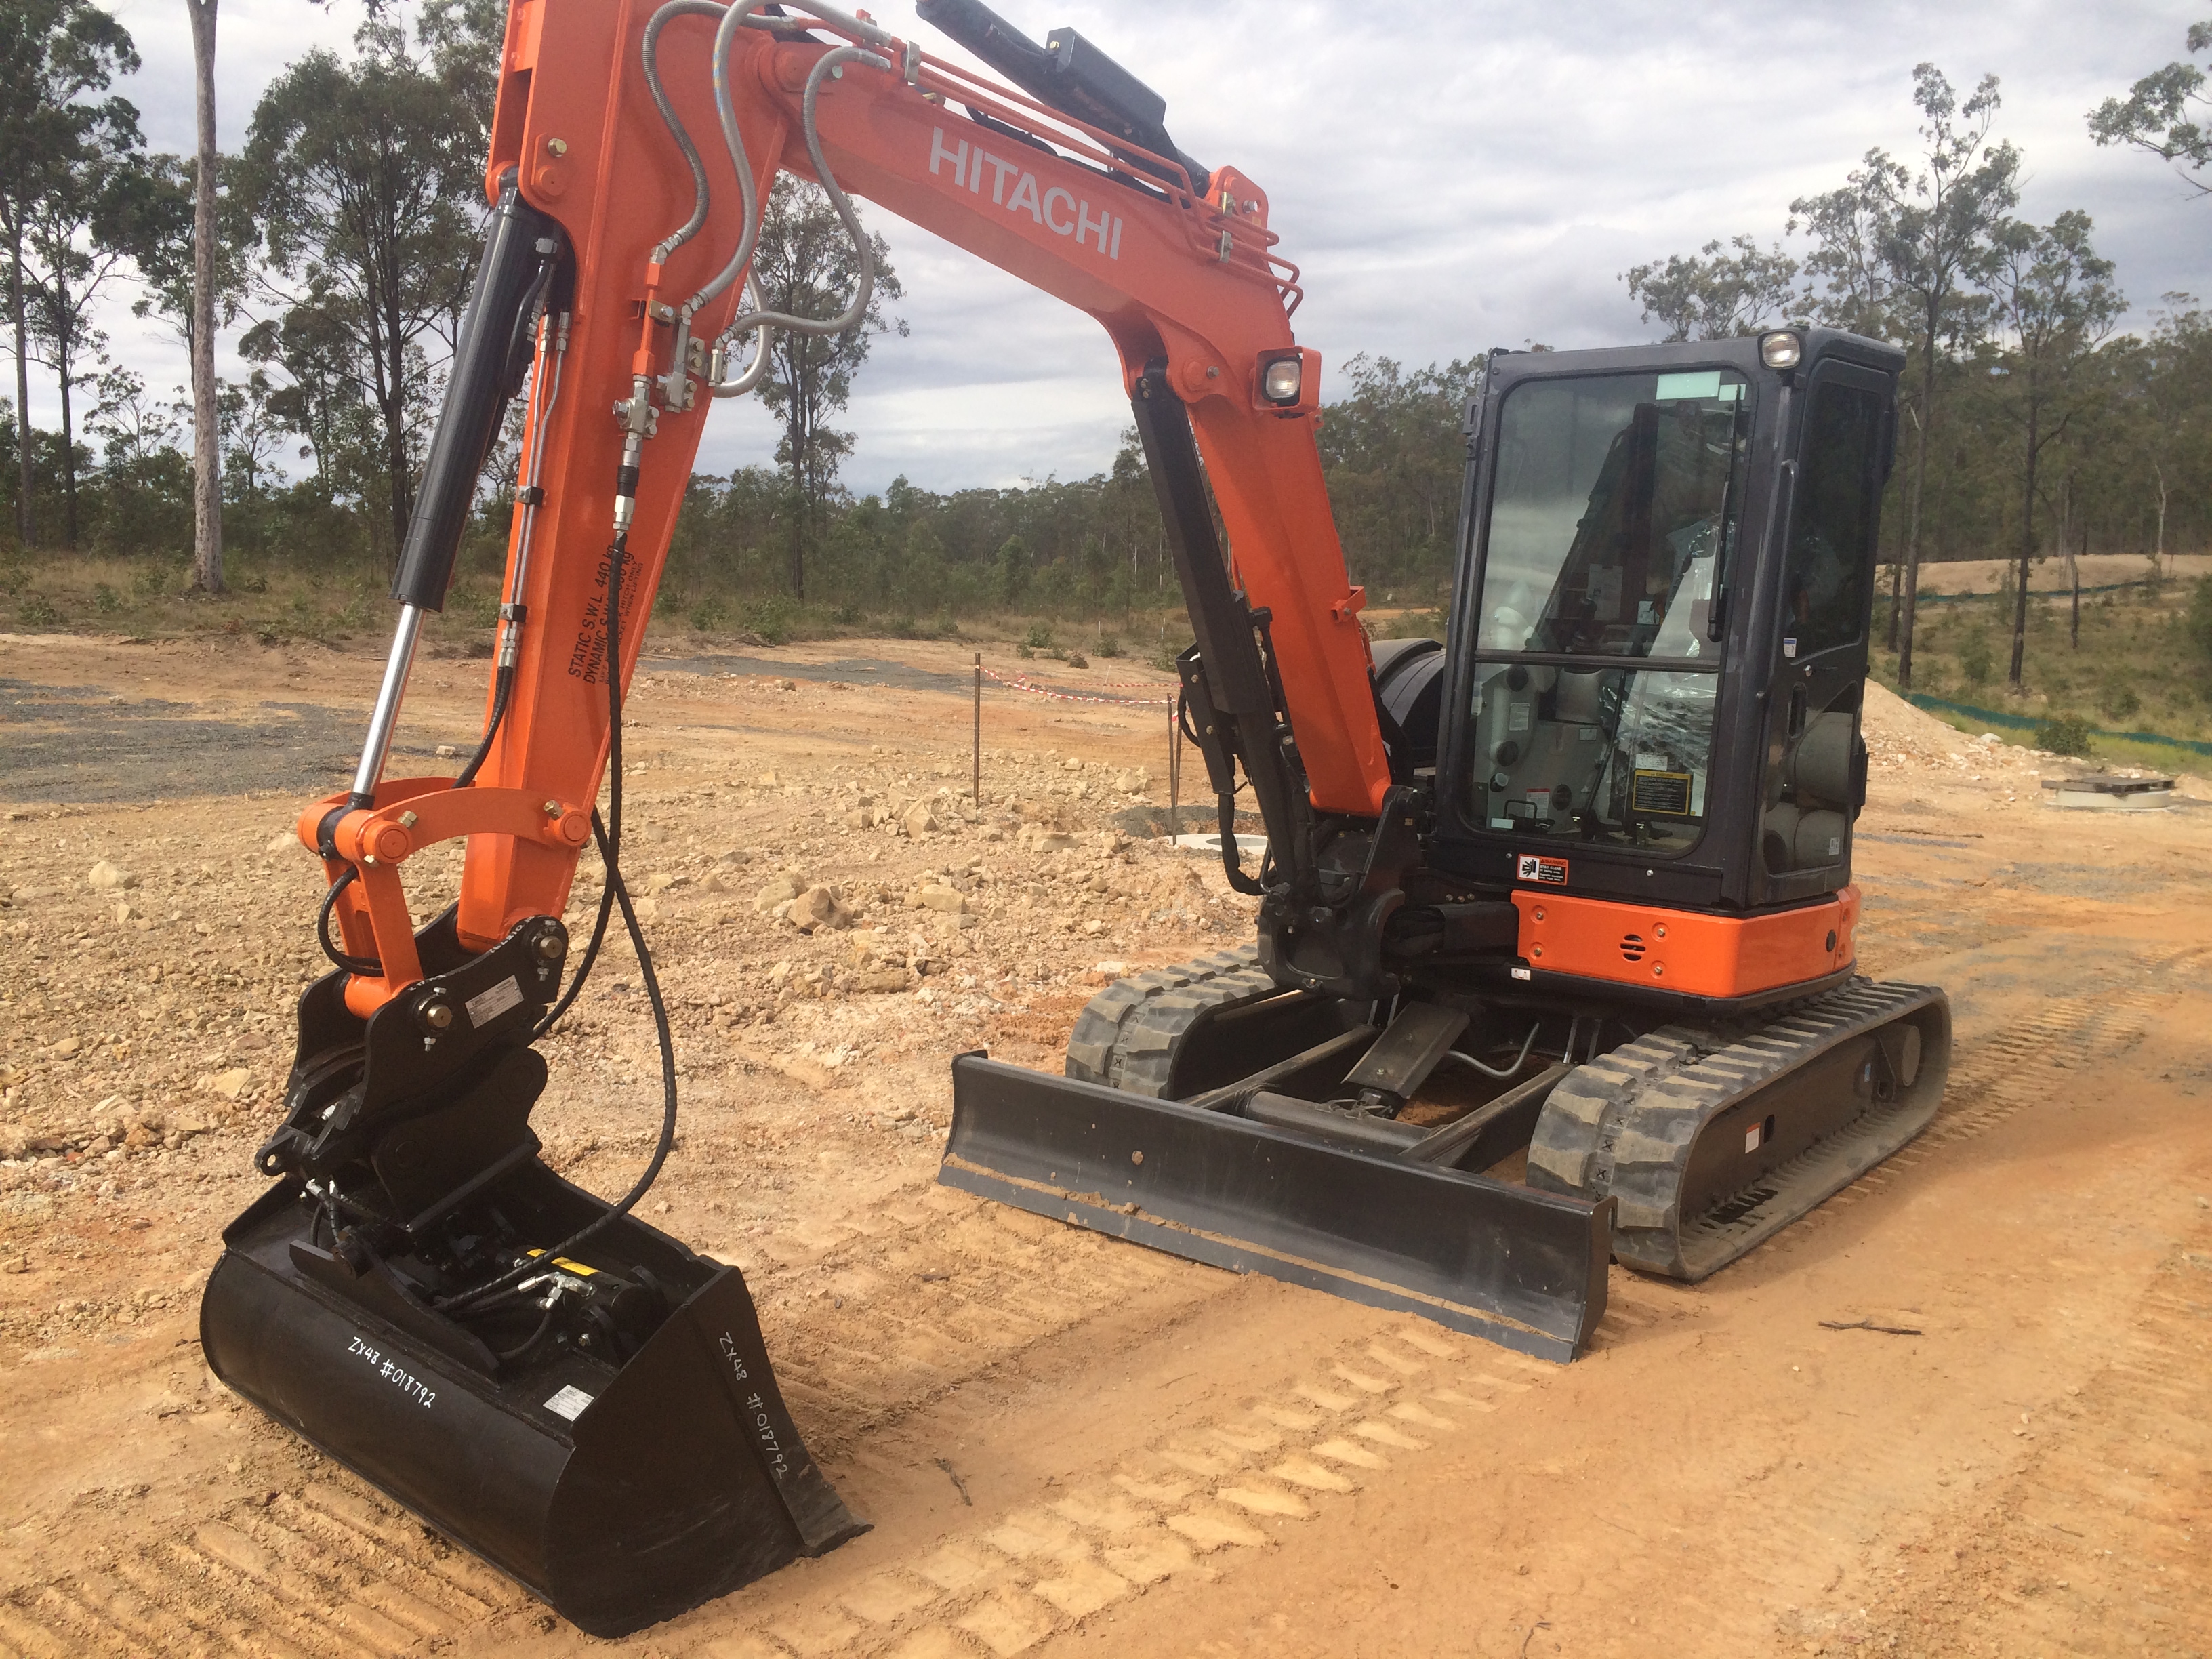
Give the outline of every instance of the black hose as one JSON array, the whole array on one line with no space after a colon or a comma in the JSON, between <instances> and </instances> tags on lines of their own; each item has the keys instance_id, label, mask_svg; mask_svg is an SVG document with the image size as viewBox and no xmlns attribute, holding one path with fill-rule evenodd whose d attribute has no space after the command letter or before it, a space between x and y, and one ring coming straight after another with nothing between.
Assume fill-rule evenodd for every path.
<instances>
[{"instance_id":1,"label":"black hose","mask_svg":"<svg viewBox=\"0 0 2212 1659\"><path fill-rule=\"evenodd\" d=\"M451 786L455 789L467 788L471 786L502 723L510 697L515 671L514 665L510 664L495 671L493 708L479 744Z\"/></svg>"},{"instance_id":2,"label":"black hose","mask_svg":"<svg viewBox=\"0 0 2212 1659\"><path fill-rule=\"evenodd\" d=\"M610 799L606 823L593 813L592 830L605 867L608 894L621 908L653 1016L661 1066L664 1103L660 1132L650 1163L628 1193L591 1222L544 1255L550 1258L569 1255L588 1239L631 1210L654 1183L672 1148L678 1116L678 1088L672 1025L646 940L619 869L619 843L622 804L622 690L619 663L622 568L627 556L626 536L617 535L610 550L605 654L610 716ZM533 1257L482 1285L437 1303L437 1310L450 1316L466 1310L507 1291L541 1264Z\"/></svg>"},{"instance_id":3,"label":"black hose","mask_svg":"<svg viewBox=\"0 0 2212 1659\"><path fill-rule=\"evenodd\" d=\"M562 997L532 1030L530 1040L533 1044L544 1036L570 1008L582 991L599 956L614 906L612 879L605 879L594 927L586 950ZM590 817L595 840L604 839L605 829L595 806Z\"/></svg>"},{"instance_id":4,"label":"black hose","mask_svg":"<svg viewBox=\"0 0 2212 1659\"><path fill-rule=\"evenodd\" d=\"M514 1348L494 1351L494 1359L503 1364L520 1358L537 1346L550 1331L554 1321L557 1301L549 1301L541 1320L528 1337Z\"/></svg>"},{"instance_id":5,"label":"black hose","mask_svg":"<svg viewBox=\"0 0 2212 1659\"><path fill-rule=\"evenodd\" d=\"M343 951L334 942L330 933L331 915L338 896L358 878L358 868L349 865L329 889L319 909L316 927L318 942L325 957L343 971L367 977L380 977L383 971L381 962L374 958L357 957Z\"/></svg>"}]
</instances>

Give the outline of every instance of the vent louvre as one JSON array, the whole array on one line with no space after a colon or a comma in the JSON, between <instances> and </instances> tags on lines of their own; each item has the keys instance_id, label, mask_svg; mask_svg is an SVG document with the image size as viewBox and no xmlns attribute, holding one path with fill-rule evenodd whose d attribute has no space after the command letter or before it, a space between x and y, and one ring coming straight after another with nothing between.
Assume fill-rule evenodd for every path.
<instances>
[{"instance_id":1,"label":"vent louvre","mask_svg":"<svg viewBox=\"0 0 2212 1659\"><path fill-rule=\"evenodd\" d=\"M1642 935L1631 932L1622 938L1620 947L1622 955L1626 961L1632 963L1639 962L1646 953L1647 946Z\"/></svg>"}]
</instances>

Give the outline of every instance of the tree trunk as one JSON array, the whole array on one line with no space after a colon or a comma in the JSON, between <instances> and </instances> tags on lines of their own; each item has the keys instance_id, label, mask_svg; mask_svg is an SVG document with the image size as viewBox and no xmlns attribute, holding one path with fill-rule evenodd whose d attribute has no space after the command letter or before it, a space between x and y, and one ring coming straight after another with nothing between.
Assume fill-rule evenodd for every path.
<instances>
[{"instance_id":1,"label":"tree trunk","mask_svg":"<svg viewBox=\"0 0 2212 1659\"><path fill-rule=\"evenodd\" d=\"M27 332L21 258L21 238L18 233L9 252L9 299L15 363L17 443L19 464L16 533L20 546L27 553L33 544L35 526L33 507L33 435L28 412Z\"/></svg>"},{"instance_id":2,"label":"tree trunk","mask_svg":"<svg viewBox=\"0 0 2212 1659\"><path fill-rule=\"evenodd\" d=\"M805 601L805 553L812 508L806 463L809 420L802 355L811 343L805 336L794 336L785 347L787 353L787 446L789 450L793 501L787 574L795 599Z\"/></svg>"},{"instance_id":3,"label":"tree trunk","mask_svg":"<svg viewBox=\"0 0 2212 1659\"><path fill-rule=\"evenodd\" d=\"M2069 545L2067 556L2071 592L2071 606L2069 623L2069 648L2078 653L2079 644L2081 588L2078 563L2075 553Z\"/></svg>"},{"instance_id":4,"label":"tree trunk","mask_svg":"<svg viewBox=\"0 0 2212 1659\"><path fill-rule=\"evenodd\" d=\"M1891 586L1885 647L1893 653L1899 650L1904 573L1902 556L1893 550L1891 562ZM1916 416L1916 426L1921 425Z\"/></svg>"},{"instance_id":5,"label":"tree trunk","mask_svg":"<svg viewBox=\"0 0 2212 1659\"><path fill-rule=\"evenodd\" d=\"M2074 549L2072 489L2074 476L2070 471L2066 477L2062 518L2062 546L2065 551L2071 596L2069 626L2069 649L2079 652L2080 586L2078 562ZM2082 531L2082 542L2086 550L2086 520Z\"/></svg>"},{"instance_id":6,"label":"tree trunk","mask_svg":"<svg viewBox=\"0 0 2212 1659\"><path fill-rule=\"evenodd\" d=\"M1923 371L1917 425L1915 467L1909 491L1905 544L1903 552L1903 594L1899 611L1898 676L1900 690L1911 690L1923 495L1927 464L1935 391L1935 349L1939 318L1936 305L1931 304L1924 337Z\"/></svg>"},{"instance_id":7,"label":"tree trunk","mask_svg":"<svg viewBox=\"0 0 2212 1659\"><path fill-rule=\"evenodd\" d=\"M404 421L399 400L396 394L385 410L386 438L386 461L391 494L391 526L393 535L392 556L394 571L405 543L411 514L411 505Z\"/></svg>"},{"instance_id":8,"label":"tree trunk","mask_svg":"<svg viewBox=\"0 0 2212 1659\"><path fill-rule=\"evenodd\" d=\"M2028 402L2022 521L2014 603L2014 614L2008 676L2009 686L2016 695L2024 691L2024 653L2031 564L2033 552L2035 489L2039 447L2039 402L2031 387Z\"/></svg>"},{"instance_id":9,"label":"tree trunk","mask_svg":"<svg viewBox=\"0 0 2212 1659\"><path fill-rule=\"evenodd\" d=\"M394 572L406 541L412 510L411 483L406 447L406 365L403 322L397 293L386 291L384 322L384 344L390 362L381 410L386 426L386 459L391 494L391 516L393 536L392 559Z\"/></svg>"},{"instance_id":10,"label":"tree trunk","mask_svg":"<svg viewBox=\"0 0 2212 1659\"><path fill-rule=\"evenodd\" d=\"M2161 467L2154 462L2154 471L2158 482L2158 508L2154 562L2161 577L2168 574L2165 566L2164 531L2166 525L2168 494Z\"/></svg>"},{"instance_id":11,"label":"tree trunk","mask_svg":"<svg viewBox=\"0 0 2212 1659\"><path fill-rule=\"evenodd\" d=\"M67 551L76 551L78 538L78 507L76 471L74 453L73 418L70 390L70 366L72 355L65 344L58 344L55 351L60 364L58 377L59 385L64 506L64 542Z\"/></svg>"},{"instance_id":12,"label":"tree trunk","mask_svg":"<svg viewBox=\"0 0 2212 1659\"><path fill-rule=\"evenodd\" d=\"M193 586L210 594L223 592L220 443L215 360L216 177L218 160L215 106L214 63L218 0L188 0L194 53L197 135L194 216L194 266L190 352L193 425L194 514Z\"/></svg>"},{"instance_id":13,"label":"tree trunk","mask_svg":"<svg viewBox=\"0 0 2212 1659\"><path fill-rule=\"evenodd\" d=\"M2069 552L2065 561L2075 567L2075 650L2081 650L2081 561L2088 557L2088 518L2081 518L2081 551L2077 558Z\"/></svg>"}]
</instances>

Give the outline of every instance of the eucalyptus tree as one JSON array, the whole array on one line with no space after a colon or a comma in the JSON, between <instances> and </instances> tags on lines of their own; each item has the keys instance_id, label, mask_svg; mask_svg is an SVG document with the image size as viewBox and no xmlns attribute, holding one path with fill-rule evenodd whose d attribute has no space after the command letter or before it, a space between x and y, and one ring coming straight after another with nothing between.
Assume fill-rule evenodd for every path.
<instances>
[{"instance_id":1,"label":"eucalyptus tree","mask_svg":"<svg viewBox=\"0 0 2212 1659\"><path fill-rule=\"evenodd\" d=\"M2077 210L2063 213L2047 228L2008 220L1996 229L1990 284L2000 329L2008 343L2004 363L2013 411L2021 431L2020 489L2021 501L2008 683L2015 691L2022 690L2030 567L2037 549L2038 471L2045 449L2060 439L2084 408L2083 367L2109 336L2125 304L2112 283L2113 265L2093 251L2089 216Z\"/></svg>"},{"instance_id":2,"label":"eucalyptus tree","mask_svg":"<svg viewBox=\"0 0 2212 1659\"><path fill-rule=\"evenodd\" d=\"M1753 237L1740 235L1731 239L1728 253L1718 239L1708 242L1694 255L1672 255L1663 261L1637 265L1621 275L1632 298L1640 303L1644 323L1657 322L1667 331L1662 337L1669 342L1734 338L1789 319L1793 315L1799 264L1777 246L1762 252Z\"/></svg>"},{"instance_id":3,"label":"eucalyptus tree","mask_svg":"<svg viewBox=\"0 0 2212 1659\"><path fill-rule=\"evenodd\" d=\"M224 158L216 157L213 235L203 240L196 228L199 168L198 157L158 152L141 156L119 184L107 234L128 253L137 275L139 292L131 304L135 317L163 324L191 356L198 347L198 266L202 248L209 252L211 277L210 338L239 321L248 293L252 257L260 238L248 204L238 191L224 187Z\"/></svg>"},{"instance_id":4,"label":"eucalyptus tree","mask_svg":"<svg viewBox=\"0 0 2212 1659\"><path fill-rule=\"evenodd\" d=\"M239 189L259 225L265 262L256 282L284 312L284 330L318 336L332 353L327 369L350 383L377 419L376 471L393 556L404 541L412 507L419 418L434 404L436 368L450 349L472 276L483 201L482 136L474 112L437 69L433 56L417 57L395 20L374 14L357 31L349 60L324 49L309 52L270 83L257 106L237 167Z\"/></svg>"},{"instance_id":5,"label":"eucalyptus tree","mask_svg":"<svg viewBox=\"0 0 2212 1659\"><path fill-rule=\"evenodd\" d=\"M761 386L763 399L784 428L775 458L785 473L794 510L789 514L787 579L793 598L805 599L809 550L823 539L841 462L852 448L853 434L836 429L829 422L848 405L854 382L878 334L908 332L903 320L885 318L883 301L902 297L903 289L890 262L888 246L881 236L866 232L873 246L874 287L864 314L840 335L811 335L778 330L769 345L770 364ZM836 317L848 309L860 276L860 261L851 237L818 185L781 174L765 203L752 270L765 310L798 316Z\"/></svg>"},{"instance_id":6,"label":"eucalyptus tree","mask_svg":"<svg viewBox=\"0 0 2212 1659\"><path fill-rule=\"evenodd\" d=\"M1410 370L1395 360L1361 353L1346 361L1340 372L1345 394L1330 406L1316 439L1326 471L1335 523L1347 559L1361 581L1378 590L1411 585L1434 591L1449 568L1465 463L1465 409L1480 385L1480 360L1460 360Z\"/></svg>"},{"instance_id":7,"label":"eucalyptus tree","mask_svg":"<svg viewBox=\"0 0 2212 1659\"><path fill-rule=\"evenodd\" d=\"M33 442L28 410L31 280L27 264L33 216L59 178L65 177L117 125L135 126L135 111L120 97L99 98L118 74L134 71L139 62L130 36L112 15L82 0L0 0L0 252L7 260L8 306L15 366L16 535L26 548L33 544Z\"/></svg>"},{"instance_id":8,"label":"eucalyptus tree","mask_svg":"<svg viewBox=\"0 0 2212 1659\"><path fill-rule=\"evenodd\" d=\"M2100 146L2124 143L2143 149L2172 164L2185 184L2201 195L2212 195L2212 183L2204 175L2212 161L2212 99L2207 99L2205 71L2191 63L2179 59L2136 82L2126 98L2109 98L2087 114L2088 130ZM2212 18L2189 27L2185 45L2191 55L2212 53Z\"/></svg>"},{"instance_id":9,"label":"eucalyptus tree","mask_svg":"<svg viewBox=\"0 0 2212 1659\"><path fill-rule=\"evenodd\" d=\"M134 188L136 152L143 147L133 112L122 104L112 118L85 135L76 155L53 170L27 216L23 248L29 258L29 336L46 364L54 374L58 389L65 545L73 551L79 542L79 495L74 393L94 379L87 362L103 360L106 337L92 320L103 291L128 261L127 247L118 231Z\"/></svg>"},{"instance_id":10,"label":"eucalyptus tree","mask_svg":"<svg viewBox=\"0 0 2212 1659\"><path fill-rule=\"evenodd\" d=\"M194 437L194 583L205 592L223 591L218 400L214 351L220 278L216 206L219 159L216 114L214 73L218 0L187 0L193 43L196 131L192 199L190 357Z\"/></svg>"},{"instance_id":11,"label":"eucalyptus tree","mask_svg":"<svg viewBox=\"0 0 2212 1659\"><path fill-rule=\"evenodd\" d=\"M1803 221L1817 243L1805 266L1817 284L1814 297L1824 319L1863 330L1885 323L1902 333L1917 363L1908 411L1913 424L1912 469L1906 481L1905 537L1891 625L1901 686L1911 686L1913 630L1929 447L1938 411L1941 357L1971 348L1986 331L1990 302L1979 286L1991 268L1993 232L2017 202L2020 155L2008 142L1988 142L2000 100L1996 76L1986 75L1964 103L1936 66L1923 62L1914 70L1914 100L1923 117L1920 154L1911 167L1879 149L1870 150L1841 190L1791 203L1792 221Z\"/></svg>"}]
</instances>

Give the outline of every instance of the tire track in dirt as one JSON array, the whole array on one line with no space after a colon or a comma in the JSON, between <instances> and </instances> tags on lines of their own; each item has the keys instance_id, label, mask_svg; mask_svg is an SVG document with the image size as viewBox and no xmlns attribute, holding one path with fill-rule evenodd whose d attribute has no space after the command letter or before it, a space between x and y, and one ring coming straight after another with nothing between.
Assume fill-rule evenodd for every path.
<instances>
[{"instance_id":1,"label":"tire track in dirt","mask_svg":"<svg viewBox=\"0 0 2212 1659\"><path fill-rule=\"evenodd\" d=\"M2100 994L2051 999L2030 1018L1972 1036L1968 1044L1954 1050L1953 1068L1937 1116L1922 1134L1792 1226L1810 1230L1906 1179L1923 1164L1999 1127L2025 1109L2049 1102L2072 1074L2127 1053L2144 1041L2160 1006L2212 959L2212 947L2193 947L2179 952L2136 954L2128 960L2137 981Z\"/></svg>"},{"instance_id":2,"label":"tire track in dirt","mask_svg":"<svg viewBox=\"0 0 2212 1659\"><path fill-rule=\"evenodd\" d=\"M900 1418L942 1393L1103 1313L1164 1291L1175 1304L1215 1287L1178 1278L1176 1265L1152 1252L1115 1250L1110 1241L933 1186L910 1203L821 1229L811 1256L787 1263L784 1279L811 1278L820 1282L791 1310L763 1316L778 1381L810 1445L834 1456L863 1434Z\"/></svg>"},{"instance_id":3,"label":"tire track in dirt","mask_svg":"<svg viewBox=\"0 0 2212 1659\"><path fill-rule=\"evenodd\" d=\"M2137 1309L2136 1328L2106 1369L2062 1404L2053 1420L2021 1429L2039 1441L2021 1468L1930 1549L1935 1571L1911 1574L1873 1607L1828 1613L1824 1626L1846 1639L1920 1652L1965 1650L1969 1635L2022 1658L2107 1653L2203 1656L2212 1646L2212 1542L2205 1508L2212 1484L2212 1425L2203 1413L2203 1379L2212 1373L2212 1226L2199 1227L2194 1244L2166 1261Z\"/></svg>"},{"instance_id":4,"label":"tire track in dirt","mask_svg":"<svg viewBox=\"0 0 2212 1659\"><path fill-rule=\"evenodd\" d=\"M297 1492L232 1504L210 1522L48 1583L0 1609L0 1640L25 1656L90 1653L301 1655L314 1659L384 1659L522 1605L526 1597L507 1580L434 1537L411 1519L342 1485L314 1481Z\"/></svg>"},{"instance_id":5,"label":"tire track in dirt","mask_svg":"<svg viewBox=\"0 0 2212 1659\"><path fill-rule=\"evenodd\" d=\"M1360 1489L1388 1486L1442 1441L1542 1386L1552 1367L1418 1321L1395 1321L1263 1391L1250 1408L1189 1426L1057 1478L1051 1490L811 1604L732 1632L713 1607L684 1621L723 1626L683 1639L672 1651L720 1659L762 1656L1013 1655L1168 1577L1212 1580L1272 1539L1267 1523L1313 1521ZM787 1304L765 1316L779 1377L808 1438L834 1457L967 1378L1151 1295L1165 1314L1219 1290L1167 1258L933 1188L909 1201L763 1244L777 1263L757 1276ZM297 1654L316 1659L395 1655L458 1636L529 1605L527 1595L343 1475L270 1500L232 1505L210 1522L16 1594L0 1606L0 1654ZM2106 994L2052 1000L2027 1021L1974 1038L1956 1063L1944 1110L1920 1139L1797 1224L1816 1224L2053 1094L2070 1073L2139 1042L2155 1009L2212 950L2134 958L2141 979ZM1777 1555L1863 1534L1868 1519L1844 1492L1790 1516ZM1595 1346L1616 1344L1671 1315L1661 1289L1619 1278ZM1745 1608L1715 1602L1714 1630L1741 1624ZM809 1276L821 1280L811 1296L790 1291ZM1913 1454L1895 1448L1900 1478Z\"/></svg>"},{"instance_id":6,"label":"tire track in dirt","mask_svg":"<svg viewBox=\"0 0 2212 1659\"><path fill-rule=\"evenodd\" d=\"M765 1613L738 1631L684 1632L679 1626L720 1623L712 1608L666 1629L671 1652L700 1659L843 1659L843 1656L1012 1656L1161 1582L1178 1578L1217 1580L1238 1554L1273 1542L1268 1523L1314 1522L1361 1489L1385 1485L1425 1454L1522 1394L1541 1387L1553 1370L1541 1363L1419 1322L1394 1318L1384 1331L1342 1341L1240 1409L1194 1421L1054 1481L1033 1503L1003 1511L799 1607Z\"/></svg>"},{"instance_id":7,"label":"tire track in dirt","mask_svg":"<svg viewBox=\"0 0 2212 1659\"><path fill-rule=\"evenodd\" d=\"M779 1380L809 1443L831 1456L937 1395L1110 1310L1127 1309L1165 1289L1160 1315L1219 1285L1177 1279L1176 1265L1149 1252L1113 1249L1106 1240L933 1187L913 1200L775 1242L778 1265L757 1274L773 1297L797 1277L820 1278L820 1288L763 1317ZM0 1604L0 1655L298 1654L320 1659L397 1655L527 1606L527 1595L334 1467L330 1479L260 1503L232 1504L212 1520L15 1593Z\"/></svg>"}]
</instances>

